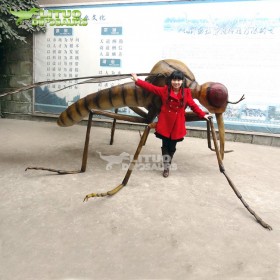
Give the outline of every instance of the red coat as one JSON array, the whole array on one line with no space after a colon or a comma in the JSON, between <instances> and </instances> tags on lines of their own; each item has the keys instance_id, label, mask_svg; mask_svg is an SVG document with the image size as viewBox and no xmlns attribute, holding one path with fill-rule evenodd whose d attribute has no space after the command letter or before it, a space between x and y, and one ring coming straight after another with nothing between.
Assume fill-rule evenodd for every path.
<instances>
[{"instance_id":1,"label":"red coat","mask_svg":"<svg viewBox=\"0 0 280 280\"><path fill-rule=\"evenodd\" d=\"M160 113L158 117L158 122L156 128L156 132L165 137L170 138L174 140L182 139L187 133L185 123L185 109L188 105L192 110L195 113L202 119L205 115L205 114L198 106L194 101L191 95L191 91L188 87L184 89L184 102L185 106L181 106L180 101L183 97L180 91L177 95L171 90L170 96L168 101L168 90L167 86L161 87L155 86L145 81L138 79L136 84L146 90L160 96L162 103L161 109Z\"/></svg>"}]
</instances>

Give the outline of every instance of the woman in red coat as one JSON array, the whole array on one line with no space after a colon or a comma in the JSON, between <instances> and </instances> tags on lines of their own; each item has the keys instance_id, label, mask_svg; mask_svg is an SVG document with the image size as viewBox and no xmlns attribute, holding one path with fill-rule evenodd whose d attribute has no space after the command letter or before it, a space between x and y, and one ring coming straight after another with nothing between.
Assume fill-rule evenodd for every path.
<instances>
[{"instance_id":1,"label":"woman in red coat","mask_svg":"<svg viewBox=\"0 0 280 280\"><path fill-rule=\"evenodd\" d=\"M197 114L200 118L208 120L210 115L203 112L194 101L191 95L191 90L185 87L184 74L180 71L175 70L167 79L167 84L163 87L155 86L138 78L136 74L131 74L136 84L144 89L157 95L161 98L162 102L161 110L159 115L155 133L158 138L162 139L162 151L164 167L163 176L168 178L170 164L176 150L176 145L178 141L182 141L186 135L185 118L185 110L188 105L191 108L193 112Z\"/></svg>"}]
</instances>

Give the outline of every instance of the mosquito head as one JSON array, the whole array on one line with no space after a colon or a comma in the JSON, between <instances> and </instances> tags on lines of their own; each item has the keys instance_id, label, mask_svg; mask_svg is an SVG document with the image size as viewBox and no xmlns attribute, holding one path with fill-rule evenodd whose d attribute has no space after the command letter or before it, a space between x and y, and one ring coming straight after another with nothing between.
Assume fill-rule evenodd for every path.
<instances>
[{"instance_id":1,"label":"mosquito head","mask_svg":"<svg viewBox=\"0 0 280 280\"><path fill-rule=\"evenodd\" d=\"M207 89L206 96L207 100L211 106L219 108L224 106L227 103L228 99L228 91L226 87L222 84L218 83L210 83L208 88Z\"/></svg>"}]
</instances>

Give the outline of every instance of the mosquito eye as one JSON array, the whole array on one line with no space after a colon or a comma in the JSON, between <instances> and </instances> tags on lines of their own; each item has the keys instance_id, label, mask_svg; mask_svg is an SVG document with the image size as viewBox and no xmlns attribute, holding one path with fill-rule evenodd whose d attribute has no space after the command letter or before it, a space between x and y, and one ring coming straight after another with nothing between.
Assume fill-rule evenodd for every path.
<instances>
[{"instance_id":1,"label":"mosquito eye","mask_svg":"<svg viewBox=\"0 0 280 280\"><path fill-rule=\"evenodd\" d=\"M224 85L217 83L212 83L207 89L206 97L210 105L218 108L224 106L228 99L228 93L227 89Z\"/></svg>"}]
</instances>

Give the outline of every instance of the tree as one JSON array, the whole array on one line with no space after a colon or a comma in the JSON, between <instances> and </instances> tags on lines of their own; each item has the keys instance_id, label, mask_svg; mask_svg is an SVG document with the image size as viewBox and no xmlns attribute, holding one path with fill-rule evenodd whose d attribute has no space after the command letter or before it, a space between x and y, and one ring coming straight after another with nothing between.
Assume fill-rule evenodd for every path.
<instances>
[{"instance_id":1,"label":"tree","mask_svg":"<svg viewBox=\"0 0 280 280\"><path fill-rule=\"evenodd\" d=\"M32 26L31 21L29 20L23 20L18 26L16 22L17 18L11 14L11 11L24 11L29 10L33 8L39 8L39 3L35 0L0 0L1 5L0 6L0 44L5 41L18 40L26 43L26 35L29 31L31 33L45 30L44 26L43 28L38 26Z\"/></svg>"}]
</instances>

